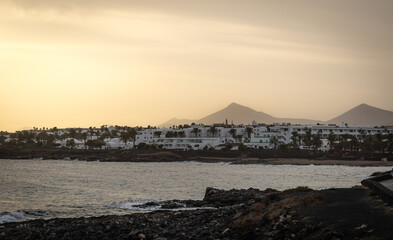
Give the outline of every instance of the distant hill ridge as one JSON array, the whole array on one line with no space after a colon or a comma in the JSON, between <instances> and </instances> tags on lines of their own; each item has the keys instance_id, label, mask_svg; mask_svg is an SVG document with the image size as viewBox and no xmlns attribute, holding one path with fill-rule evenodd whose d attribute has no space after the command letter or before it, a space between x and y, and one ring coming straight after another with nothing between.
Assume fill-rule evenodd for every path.
<instances>
[{"instance_id":1,"label":"distant hill ridge","mask_svg":"<svg viewBox=\"0 0 393 240\"><path fill-rule=\"evenodd\" d=\"M360 105L334 118L326 122L329 123L334 123L338 124L343 122L354 125L373 125L371 126L393 125L393 112L374 107L363 103Z\"/></svg>"},{"instance_id":2,"label":"distant hill ridge","mask_svg":"<svg viewBox=\"0 0 393 240\"><path fill-rule=\"evenodd\" d=\"M366 104L362 104L330 120L326 121L306 119L288 118L277 118L263 112L254 110L248 107L235 103L231 103L227 107L209 115L198 120L180 119L173 118L159 125L161 127L166 127L183 124L191 124L192 122L205 124L222 123L227 119L231 124L232 120L236 124L250 124L254 121L258 123L262 123L271 124L277 122L283 123L281 122L296 124L305 124L330 123L339 124L343 122L353 125L371 125L369 126L393 125L393 112L370 106Z\"/></svg>"}]
</instances>

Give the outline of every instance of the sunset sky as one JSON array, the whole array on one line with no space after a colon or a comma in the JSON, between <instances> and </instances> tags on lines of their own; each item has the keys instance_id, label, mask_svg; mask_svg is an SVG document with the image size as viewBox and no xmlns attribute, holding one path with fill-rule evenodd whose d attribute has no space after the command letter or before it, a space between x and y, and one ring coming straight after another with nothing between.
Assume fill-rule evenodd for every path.
<instances>
[{"instance_id":1,"label":"sunset sky","mask_svg":"<svg viewBox=\"0 0 393 240\"><path fill-rule=\"evenodd\" d=\"M304 118L328 120L362 103L393 111L393 1L344 0L314 1L238 1L224 0L220 1L202 0L195 1L59 0L2 0L0 4L0 130L12 131L34 127L83 127L107 125L157 125L173 117L193 119L201 118L235 102L278 117Z\"/></svg>"}]
</instances>

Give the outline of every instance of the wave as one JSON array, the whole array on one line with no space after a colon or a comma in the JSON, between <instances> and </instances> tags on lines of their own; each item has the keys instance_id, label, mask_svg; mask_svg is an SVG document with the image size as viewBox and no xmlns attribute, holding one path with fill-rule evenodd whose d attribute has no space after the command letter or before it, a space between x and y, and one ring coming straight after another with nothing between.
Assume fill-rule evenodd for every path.
<instances>
[{"instance_id":1,"label":"wave","mask_svg":"<svg viewBox=\"0 0 393 240\"><path fill-rule=\"evenodd\" d=\"M118 204L113 204L106 206L112 208L117 208L130 210L139 211L152 211L160 209L161 207L158 203L158 201L153 201L142 200L138 201L126 202ZM148 206L145 204L149 204L149 206Z\"/></svg>"},{"instance_id":2,"label":"wave","mask_svg":"<svg viewBox=\"0 0 393 240\"><path fill-rule=\"evenodd\" d=\"M187 206L186 204L176 201L153 201L141 200L139 201L125 202L118 204L107 205L107 207L114 208L118 208L127 210L138 211L154 211L158 210L175 211L189 211L193 210L210 209L217 209L213 207L203 207Z\"/></svg>"},{"instance_id":3,"label":"wave","mask_svg":"<svg viewBox=\"0 0 393 240\"><path fill-rule=\"evenodd\" d=\"M220 161L222 162L216 162L221 165L227 166L232 164L232 162L224 162Z\"/></svg>"},{"instance_id":4,"label":"wave","mask_svg":"<svg viewBox=\"0 0 393 240\"><path fill-rule=\"evenodd\" d=\"M17 222L26 217L20 212L4 212L0 214L0 224L8 223L9 222Z\"/></svg>"}]
</instances>

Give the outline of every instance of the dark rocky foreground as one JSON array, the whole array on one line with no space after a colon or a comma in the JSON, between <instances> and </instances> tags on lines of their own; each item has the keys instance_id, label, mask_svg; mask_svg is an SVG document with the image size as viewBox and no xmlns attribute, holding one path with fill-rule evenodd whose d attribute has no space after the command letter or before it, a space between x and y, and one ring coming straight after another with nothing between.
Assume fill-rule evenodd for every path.
<instances>
[{"instance_id":1,"label":"dark rocky foreground","mask_svg":"<svg viewBox=\"0 0 393 240\"><path fill-rule=\"evenodd\" d=\"M311 190L307 188L300 187L296 189L287 190L282 192L270 189L263 191L255 189L226 191L208 188L203 201L169 201L160 204L166 210L118 216L107 216L84 218L38 220L16 223L8 223L0 227L0 239L307 239L393 239L393 210L374 196L370 190L362 187L357 187L346 189L333 189L318 191ZM208 207L210 209L202 209L182 211L172 211L180 206L197 208ZM142 207L148 207L157 203L147 203Z\"/></svg>"}]
</instances>

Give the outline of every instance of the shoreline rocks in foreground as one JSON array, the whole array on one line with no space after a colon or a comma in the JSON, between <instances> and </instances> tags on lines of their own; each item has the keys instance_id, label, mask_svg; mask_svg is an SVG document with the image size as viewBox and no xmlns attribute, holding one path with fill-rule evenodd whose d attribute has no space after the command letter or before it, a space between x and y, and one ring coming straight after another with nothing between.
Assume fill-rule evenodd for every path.
<instances>
[{"instance_id":1,"label":"shoreline rocks in foreground","mask_svg":"<svg viewBox=\"0 0 393 240\"><path fill-rule=\"evenodd\" d=\"M0 239L162 239L308 239L392 239L393 233L393 210L378 200L375 196L371 196L371 191L362 187L357 187L342 189L330 189L317 191L304 187L282 191L267 189L263 191L257 189L237 190L222 190L211 188L207 188L204 199L200 201L169 201L163 204L167 210L162 210L145 213L137 213L128 215L81 218L38 220L5 224L0 227ZM173 211L169 209L181 206L191 208L195 206L196 210ZM152 206L147 203L145 207Z\"/></svg>"}]
</instances>

